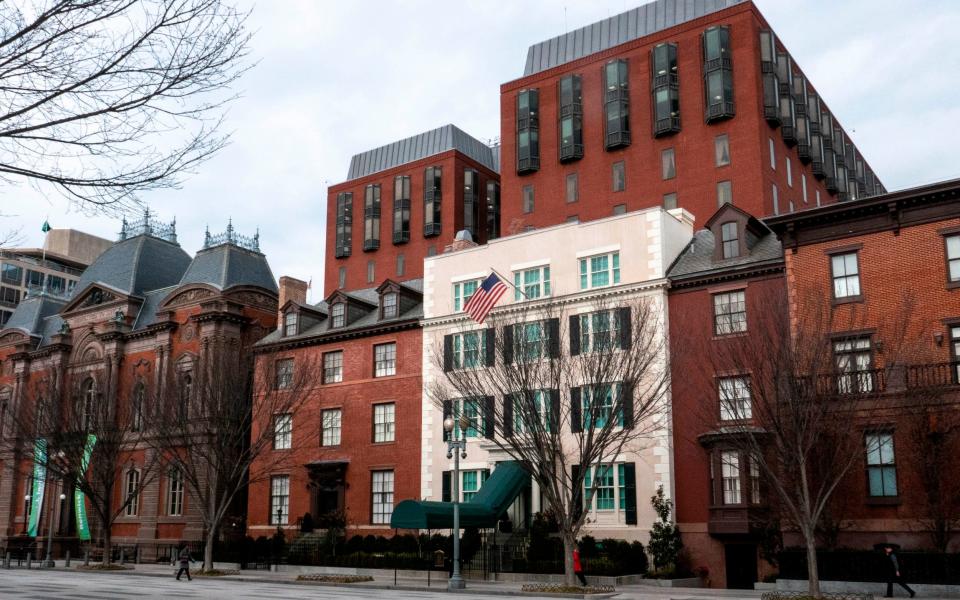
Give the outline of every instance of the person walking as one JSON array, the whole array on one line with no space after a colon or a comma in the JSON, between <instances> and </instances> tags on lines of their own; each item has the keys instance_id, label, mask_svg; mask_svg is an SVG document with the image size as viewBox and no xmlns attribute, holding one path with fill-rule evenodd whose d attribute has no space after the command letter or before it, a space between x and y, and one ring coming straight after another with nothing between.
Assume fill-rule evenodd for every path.
<instances>
[{"instance_id":1,"label":"person walking","mask_svg":"<svg viewBox=\"0 0 960 600\"><path fill-rule=\"evenodd\" d=\"M182 543L178 554L179 564L179 569L175 578L179 581L182 574L186 574L188 581L193 581L189 569L190 563L193 562L189 549L186 543Z\"/></svg>"},{"instance_id":2,"label":"person walking","mask_svg":"<svg viewBox=\"0 0 960 600\"><path fill-rule=\"evenodd\" d=\"M886 597L890 598L893 597L893 583L899 584L902 588L908 592L911 598L915 597L915 593L905 582L901 574L898 560L893 548L890 544L884 547L885 555L886 553L887 567L887 586Z\"/></svg>"},{"instance_id":3,"label":"person walking","mask_svg":"<svg viewBox=\"0 0 960 600\"><path fill-rule=\"evenodd\" d=\"M587 587L587 582L584 576L581 562L579 545L576 545L573 551L573 564L574 572L580 582L582 586Z\"/></svg>"}]
</instances>

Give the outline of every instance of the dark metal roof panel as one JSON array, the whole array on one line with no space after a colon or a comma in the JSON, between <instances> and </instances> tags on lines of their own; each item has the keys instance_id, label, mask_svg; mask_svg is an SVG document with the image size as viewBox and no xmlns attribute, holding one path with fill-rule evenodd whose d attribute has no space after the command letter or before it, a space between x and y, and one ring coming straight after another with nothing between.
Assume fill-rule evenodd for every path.
<instances>
[{"instance_id":1,"label":"dark metal roof panel","mask_svg":"<svg viewBox=\"0 0 960 600\"><path fill-rule=\"evenodd\" d=\"M442 127L400 140L353 156L351 160L347 181L356 179L451 150L456 150L494 171L498 171L499 166L492 149L486 144L464 132L455 126L449 124Z\"/></svg>"},{"instance_id":2,"label":"dark metal roof panel","mask_svg":"<svg viewBox=\"0 0 960 600\"><path fill-rule=\"evenodd\" d=\"M225 243L199 251L190 264L180 281L181 285L196 283L211 284L222 290L241 285L256 286L277 293L278 288L272 272L263 254L243 248L231 243Z\"/></svg>"},{"instance_id":3,"label":"dark metal roof panel","mask_svg":"<svg viewBox=\"0 0 960 600\"><path fill-rule=\"evenodd\" d=\"M647 4L556 37L529 46L523 75L528 76L621 44L742 3L749 0L656 0Z\"/></svg>"}]
</instances>

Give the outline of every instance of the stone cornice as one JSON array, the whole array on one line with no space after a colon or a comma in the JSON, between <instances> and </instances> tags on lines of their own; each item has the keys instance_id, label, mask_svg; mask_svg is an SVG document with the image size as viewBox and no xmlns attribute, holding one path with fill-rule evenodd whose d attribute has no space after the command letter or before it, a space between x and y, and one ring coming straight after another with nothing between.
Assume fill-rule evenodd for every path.
<instances>
[{"instance_id":1,"label":"stone cornice","mask_svg":"<svg viewBox=\"0 0 960 600\"><path fill-rule=\"evenodd\" d=\"M318 345L335 342L419 328L421 323L417 320L406 320L408 321L393 322L386 324L378 324L367 327L344 331L335 330L308 336L303 336L255 346L253 350L254 354L263 354L278 351Z\"/></svg>"}]
</instances>

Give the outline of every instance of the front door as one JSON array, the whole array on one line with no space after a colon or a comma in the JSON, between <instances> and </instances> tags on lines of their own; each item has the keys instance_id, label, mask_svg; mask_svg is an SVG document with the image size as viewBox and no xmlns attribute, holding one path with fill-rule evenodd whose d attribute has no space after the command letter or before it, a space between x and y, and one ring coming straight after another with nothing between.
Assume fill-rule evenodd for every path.
<instances>
[{"instance_id":1,"label":"front door","mask_svg":"<svg viewBox=\"0 0 960 600\"><path fill-rule=\"evenodd\" d=\"M753 544L725 544L725 558L727 589L753 589L757 578L757 546Z\"/></svg>"}]
</instances>

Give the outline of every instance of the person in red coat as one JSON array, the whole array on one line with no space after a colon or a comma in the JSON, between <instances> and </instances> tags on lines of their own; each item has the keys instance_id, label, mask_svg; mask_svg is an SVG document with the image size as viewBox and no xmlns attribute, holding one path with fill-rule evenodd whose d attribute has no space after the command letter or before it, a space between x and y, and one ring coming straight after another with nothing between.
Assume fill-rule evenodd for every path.
<instances>
[{"instance_id":1,"label":"person in red coat","mask_svg":"<svg viewBox=\"0 0 960 600\"><path fill-rule=\"evenodd\" d=\"M583 587L587 586L587 582L583 574L582 564L581 563L579 545L574 547L573 554L573 564L574 572Z\"/></svg>"}]
</instances>

